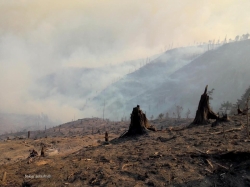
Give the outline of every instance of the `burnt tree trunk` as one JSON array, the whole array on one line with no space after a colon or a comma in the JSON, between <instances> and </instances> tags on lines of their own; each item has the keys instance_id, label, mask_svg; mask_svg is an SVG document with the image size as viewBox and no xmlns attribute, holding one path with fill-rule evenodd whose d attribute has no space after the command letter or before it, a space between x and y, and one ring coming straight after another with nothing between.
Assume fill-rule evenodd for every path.
<instances>
[{"instance_id":1,"label":"burnt tree trunk","mask_svg":"<svg viewBox=\"0 0 250 187\"><path fill-rule=\"evenodd\" d=\"M105 137L105 142L108 142L109 140L108 132L106 130Z\"/></svg>"},{"instance_id":2,"label":"burnt tree trunk","mask_svg":"<svg viewBox=\"0 0 250 187\"><path fill-rule=\"evenodd\" d=\"M240 108L238 104L238 110L237 108L238 115L242 115L243 113L243 112Z\"/></svg>"},{"instance_id":3,"label":"burnt tree trunk","mask_svg":"<svg viewBox=\"0 0 250 187\"><path fill-rule=\"evenodd\" d=\"M247 115L249 108L247 106L245 109L241 110L238 104L238 110L237 108L238 115Z\"/></svg>"},{"instance_id":4,"label":"burnt tree trunk","mask_svg":"<svg viewBox=\"0 0 250 187\"><path fill-rule=\"evenodd\" d=\"M230 122L230 120L227 114L224 114L221 118L219 115L217 119L216 120L216 121L213 122L211 126L212 127L214 127L220 124L221 123Z\"/></svg>"},{"instance_id":5,"label":"burnt tree trunk","mask_svg":"<svg viewBox=\"0 0 250 187\"><path fill-rule=\"evenodd\" d=\"M44 146L42 146L41 151L41 157L45 157L45 151L44 148L45 150Z\"/></svg>"},{"instance_id":6,"label":"burnt tree trunk","mask_svg":"<svg viewBox=\"0 0 250 187\"><path fill-rule=\"evenodd\" d=\"M121 137L137 135L144 134L148 132L148 130L156 131L155 127L151 126L148 121L146 115L140 110L140 106L138 104L137 107L133 108L133 110L131 116L131 122L129 128L129 130L124 134Z\"/></svg>"},{"instance_id":7,"label":"burnt tree trunk","mask_svg":"<svg viewBox=\"0 0 250 187\"><path fill-rule=\"evenodd\" d=\"M208 85L207 85L204 92L201 96L198 107L198 111L197 109L196 114L194 121L191 123L191 127L192 126L203 124L208 124L208 120L211 119L217 119L218 117L211 109L209 105L209 96L207 94L207 89Z\"/></svg>"}]
</instances>

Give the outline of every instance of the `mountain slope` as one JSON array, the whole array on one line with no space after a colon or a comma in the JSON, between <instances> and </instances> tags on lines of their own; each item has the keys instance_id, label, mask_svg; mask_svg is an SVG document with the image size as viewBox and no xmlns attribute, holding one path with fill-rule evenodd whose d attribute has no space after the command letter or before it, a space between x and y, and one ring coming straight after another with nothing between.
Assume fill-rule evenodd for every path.
<instances>
[{"instance_id":1,"label":"mountain slope","mask_svg":"<svg viewBox=\"0 0 250 187\"><path fill-rule=\"evenodd\" d=\"M71 98L77 100L81 100L81 103L85 103L100 93L104 89L108 86L116 82L129 72L132 72L139 68L143 64L148 63L149 59L141 59L130 61L125 62L118 64L106 66L95 68L77 68L69 67L61 69L51 74L41 78L35 84L40 86L36 87L31 90L33 96L38 99L45 99L54 97L59 96L64 98L64 102L67 102L67 99ZM149 58L152 59L156 58L160 55L155 55ZM83 104L79 104L81 105L80 109L85 106Z\"/></svg>"},{"instance_id":2,"label":"mountain slope","mask_svg":"<svg viewBox=\"0 0 250 187\"><path fill-rule=\"evenodd\" d=\"M165 101L166 105L160 104L160 110L168 110L172 108L175 103L182 105L186 108L191 108L194 114L198 104L200 96L204 92L205 85L209 84L209 90L213 88L215 89L211 103L212 107L217 111L223 101L227 101L236 102L238 99L249 85L250 73L250 66L249 64L250 56L249 52L250 48L250 39L235 43L229 43L224 45L217 50L209 51L196 59L186 66L178 70L169 77L170 79L158 87L155 91L153 90L148 94L152 97L153 95L158 93L157 102L162 103L161 101ZM160 95L159 93L165 93Z\"/></svg>"},{"instance_id":3,"label":"mountain slope","mask_svg":"<svg viewBox=\"0 0 250 187\"><path fill-rule=\"evenodd\" d=\"M133 84L128 84L129 78L125 77L123 81L112 87L118 87L119 89L108 88L111 90L109 94L103 92L99 99L106 99L106 103L109 103L106 109L110 117L119 115L122 116L125 112L126 116L130 113L133 106L140 104L142 109L146 111L148 115L157 115L162 112L175 112L175 105L182 105L184 108L184 113L189 107L194 116L199 100L200 96L203 92L206 85L209 84L209 90L213 88L215 89L211 103L212 107L217 110L223 101L227 101L235 102L242 94L249 85L250 73L249 75L250 67L249 63L250 57L249 51L250 49L250 40L243 41L226 44L214 50L208 51L194 59L193 61L185 63L179 68L174 69L164 76L160 71L156 71L152 68L148 68L147 71L140 70L137 74L142 75L135 78L134 77ZM127 92L121 88L125 88L130 91L130 98ZM176 62L180 63L180 58L176 57ZM171 64L166 63L166 68L171 66ZM156 82L155 76L161 80ZM172 58L167 62L174 62ZM143 81L147 84L142 84ZM144 67L146 69L148 65ZM113 98L109 98L113 95Z\"/></svg>"},{"instance_id":4,"label":"mountain slope","mask_svg":"<svg viewBox=\"0 0 250 187\"><path fill-rule=\"evenodd\" d=\"M131 109L131 102L129 102L133 100L137 100L141 95L157 88L157 86L165 82L172 73L181 68L189 63L198 56L204 53L204 46L198 46L192 47L179 48L167 51L163 54L148 64L142 67L138 70L132 73L125 76L119 81L111 85L100 93L94 100L93 105L97 108L103 108L104 101L105 101L107 112L113 114L107 117L119 116L118 118L122 117L126 114L128 114ZM130 107L127 108L126 105ZM117 117L114 118L117 120Z\"/></svg>"}]
</instances>

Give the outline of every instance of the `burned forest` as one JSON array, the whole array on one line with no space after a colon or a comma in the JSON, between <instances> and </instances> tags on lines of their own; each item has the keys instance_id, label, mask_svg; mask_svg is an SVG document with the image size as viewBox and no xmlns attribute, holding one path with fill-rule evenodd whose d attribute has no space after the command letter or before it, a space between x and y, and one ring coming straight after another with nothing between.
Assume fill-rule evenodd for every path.
<instances>
[{"instance_id":1,"label":"burned forest","mask_svg":"<svg viewBox=\"0 0 250 187\"><path fill-rule=\"evenodd\" d=\"M0 6L0 187L250 187L250 126L249 122L250 90L250 35L248 30L250 21L250 1L199 1L195 0L181 1L147 1L143 0L99 1L76 0L66 1L25 0L17 1L1 0Z\"/></svg>"},{"instance_id":2,"label":"burned forest","mask_svg":"<svg viewBox=\"0 0 250 187\"><path fill-rule=\"evenodd\" d=\"M248 103L243 111L239 108L235 114L231 115L215 113L211 108L207 92L208 84L198 102L195 118L172 118L168 115L164 118L153 119L149 120L138 104L132 110L129 121L124 120L117 122L95 118L82 119L64 124L57 127L46 129L42 132L30 131L22 136L7 136L1 144L1 152L0 161L2 166L0 170L2 174L1 186L56 186L60 185L65 186L188 186L250 186L249 178L250 154L248 123Z\"/></svg>"}]
</instances>

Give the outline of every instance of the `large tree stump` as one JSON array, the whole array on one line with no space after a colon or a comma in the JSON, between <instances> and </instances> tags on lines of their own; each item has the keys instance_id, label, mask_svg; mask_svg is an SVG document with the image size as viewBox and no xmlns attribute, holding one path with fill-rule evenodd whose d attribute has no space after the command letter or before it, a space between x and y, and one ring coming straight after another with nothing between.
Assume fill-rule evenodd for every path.
<instances>
[{"instance_id":1,"label":"large tree stump","mask_svg":"<svg viewBox=\"0 0 250 187\"><path fill-rule=\"evenodd\" d=\"M238 110L237 108L238 115L242 115L243 113L242 109L241 111L239 104L238 106Z\"/></svg>"},{"instance_id":2,"label":"large tree stump","mask_svg":"<svg viewBox=\"0 0 250 187\"><path fill-rule=\"evenodd\" d=\"M241 110L238 104L238 110L237 108L238 115L247 115L247 113L249 109L247 106L245 109Z\"/></svg>"},{"instance_id":3,"label":"large tree stump","mask_svg":"<svg viewBox=\"0 0 250 187\"><path fill-rule=\"evenodd\" d=\"M138 107L133 108L133 110L131 116L131 122L129 128L129 130L124 134L121 137L129 136L138 135L144 134L148 132L148 130L156 131L155 127L149 124L149 122L145 114L141 110L139 105L136 106Z\"/></svg>"},{"instance_id":4,"label":"large tree stump","mask_svg":"<svg viewBox=\"0 0 250 187\"><path fill-rule=\"evenodd\" d=\"M201 96L198 107L198 111L197 109L196 114L194 121L190 124L190 126L194 126L203 124L207 124L209 123L208 120L211 119L218 119L218 117L216 113L212 111L209 105L209 96L207 94L207 89L208 85L207 85L204 92Z\"/></svg>"}]
</instances>

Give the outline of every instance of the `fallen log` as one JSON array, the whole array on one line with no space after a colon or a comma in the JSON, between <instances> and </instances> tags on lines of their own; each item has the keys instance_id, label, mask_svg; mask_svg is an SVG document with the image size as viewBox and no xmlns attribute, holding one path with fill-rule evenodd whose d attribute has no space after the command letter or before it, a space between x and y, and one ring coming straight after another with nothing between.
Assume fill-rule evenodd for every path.
<instances>
[{"instance_id":1,"label":"fallen log","mask_svg":"<svg viewBox=\"0 0 250 187\"><path fill-rule=\"evenodd\" d=\"M214 162L214 163L222 168L226 169L227 171L229 168L218 163Z\"/></svg>"},{"instance_id":2,"label":"fallen log","mask_svg":"<svg viewBox=\"0 0 250 187\"><path fill-rule=\"evenodd\" d=\"M166 142L176 138L176 136L173 136L169 138L165 138L160 136L161 137L159 137L155 140L158 140L162 142Z\"/></svg>"},{"instance_id":3,"label":"fallen log","mask_svg":"<svg viewBox=\"0 0 250 187\"><path fill-rule=\"evenodd\" d=\"M6 174L7 176L6 170L3 174L2 181L3 184L5 184L6 180Z\"/></svg>"},{"instance_id":4,"label":"fallen log","mask_svg":"<svg viewBox=\"0 0 250 187\"><path fill-rule=\"evenodd\" d=\"M206 160L211 167L212 168L214 168L214 166L213 166L211 161L208 159L206 159Z\"/></svg>"},{"instance_id":5,"label":"fallen log","mask_svg":"<svg viewBox=\"0 0 250 187\"><path fill-rule=\"evenodd\" d=\"M197 148L195 148L195 150L201 153L206 154L207 154L207 153Z\"/></svg>"},{"instance_id":6,"label":"fallen log","mask_svg":"<svg viewBox=\"0 0 250 187\"><path fill-rule=\"evenodd\" d=\"M224 131L213 132L215 133L210 133L210 135L221 134L227 132L241 131L243 129L241 128L232 128L234 129L230 129L223 132Z\"/></svg>"},{"instance_id":7,"label":"fallen log","mask_svg":"<svg viewBox=\"0 0 250 187\"><path fill-rule=\"evenodd\" d=\"M213 173L210 169L206 168L205 169L205 170L212 174Z\"/></svg>"},{"instance_id":8,"label":"fallen log","mask_svg":"<svg viewBox=\"0 0 250 187\"><path fill-rule=\"evenodd\" d=\"M122 167L122 171L125 167L129 166L132 166L134 164L124 164Z\"/></svg>"}]
</instances>

